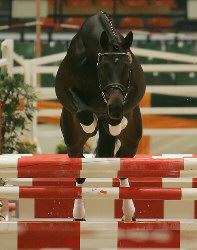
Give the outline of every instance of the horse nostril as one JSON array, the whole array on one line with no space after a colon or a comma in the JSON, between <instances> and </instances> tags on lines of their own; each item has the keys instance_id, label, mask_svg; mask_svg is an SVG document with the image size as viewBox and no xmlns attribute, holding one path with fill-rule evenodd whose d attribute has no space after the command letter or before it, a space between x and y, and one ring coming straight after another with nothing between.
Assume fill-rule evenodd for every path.
<instances>
[{"instance_id":1,"label":"horse nostril","mask_svg":"<svg viewBox=\"0 0 197 250\"><path fill-rule=\"evenodd\" d=\"M111 119L120 119L122 117L123 111L123 105L117 104L110 104L108 107L108 114Z\"/></svg>"}]
</instances>

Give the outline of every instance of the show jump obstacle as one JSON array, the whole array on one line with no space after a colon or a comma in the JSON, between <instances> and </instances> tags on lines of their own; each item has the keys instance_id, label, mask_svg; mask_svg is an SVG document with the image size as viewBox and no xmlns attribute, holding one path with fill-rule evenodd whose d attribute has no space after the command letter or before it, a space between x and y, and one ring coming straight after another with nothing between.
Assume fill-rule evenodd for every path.
<instances>
[{"instance_id":1,"label":"show jump obstacle","mask_svg":"<svg viewBox=\"0 0 197 250\"><path fill-rule=\"evenodd\" d=\"M3 201L4 206L8 205L7 200L18 200L19 205L16 209L19 213L19 220L8 219L0 221L0 249L95 249L196 249L197 243L197 192L197 155L138 155L134 158L114 159L100 158L69 158L65 155L0 155L0 177L8 180L6 186L0 187L0 197ZM121 203L120 199L133 199L136 207L137 222L123 222L116 219L121 218ZM71 222L74 198L82 198L86 200L86 222ZM76 187L75 180L76 176L87 178L84 187ZM130 187L120 187L119 177L129 177Z\"/></svg>"}]
</instances>

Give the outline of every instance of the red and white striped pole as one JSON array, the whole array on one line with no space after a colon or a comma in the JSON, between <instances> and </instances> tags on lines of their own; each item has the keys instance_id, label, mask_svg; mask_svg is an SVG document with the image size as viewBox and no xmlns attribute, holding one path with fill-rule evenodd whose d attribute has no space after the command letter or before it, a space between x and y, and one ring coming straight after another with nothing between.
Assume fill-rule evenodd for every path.
<instances>
[{"instance_id":1,"label":"red and white striped pole","mask_svg":"<svg viewBox=\"0 0 197 250\"><path fill-rule=\"evenodd\" d=\"M5 30L17 28L26 27L36 26L37 24L37 22L26 22L28 23L18 24L6 25L0 26L0 30ZM43 23L38 23L41 24Z\"/></svg>"},{"instance_id":2,"label":"red and white striped pole","mask_svg":"<svg viewBox=\"0 0 197 250\"><path fill-rule=\"evenodd\" d=\"M187 158L164 159L144 158L121 158L123 159L115 158L69 158L64 155L38 155L24 156L18 155L20 156L0 156L0 173L2 177L11 178L53 178L67 177L72 178L110 178L133 177L189 177L193 178L197 177L197 157Z\"/></svg>"},{"instance_id":3,"label":"red and white striped pole","mask_svg":"<svg viewBox=\"0 0 197 250\"><path fill-rule=\"evenodd\" d=\"M13 199L29 198L38 199L99 199L123 199L146 200L197 200L197 189L193 188L137 188L127 187L115 188L117 187L109 188L89 188L77 187L73 188L57 187L16 187L2 186L0 189L0 198Z\"/></svg>"},{"instance_id":4,"label":"red and white striped pole","mask_svg":"<svg viewBox=\"0 0 197 250\"><path fill-rule=\"evenodd\" d=\"M170 178L150 177L135 177L127 179L129 180L130 187L153 187L174 188L188 188L197 187L197 178ZM74 187L76 186L76 182L75 178L9 178L6 183L6 185L17 186L55 186L70 187ZM119 187L120 183L118 178L107 178L103 179L95 178L88 178L82 187Z\"/></svg>"},{"instance_id":5,"label":"red and white striped pole","mask_svg":"<svg viewBox=\"0 0 197 250\"><path fill-rule=\"evenodd\" d=\"M77 25L67 24L54 24L56 23L48 24L43 24L43 22L39 21L40 22L35 21L37 22L28 22L21 24L4 25L0 26L0 30L6 30L18 28L29 27L33 26L40 25L43 27L49 27L54 28L58 27L65 28L78 29L81 27Z\"/></svg>"}]
</instances>

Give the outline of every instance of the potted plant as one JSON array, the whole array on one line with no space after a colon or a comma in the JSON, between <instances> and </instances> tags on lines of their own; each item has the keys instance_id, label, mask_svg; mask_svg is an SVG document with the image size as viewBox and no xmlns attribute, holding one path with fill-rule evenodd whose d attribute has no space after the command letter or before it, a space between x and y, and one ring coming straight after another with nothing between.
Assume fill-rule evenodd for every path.
<instances>
[{"instance_id":1,"label":"potted plant","mask_svg":"<svg viewBox=\"0 0 197 250\"><path fill-rule=\"evenodd\" d=\"M67 147L65 143L63 142L62 142L58 144L56 148L56 153L59 154L67 154ZM92 150L93 152L91 145L89 141L87 141L84 146L84 153L88 154L93 153Z\"/></svg>"},{"instance_id":2,"label":"potted plant","mask_svg":"<svg viewBox=\"0 0 197 250\"><path fill-rule=\"evenodd\" d=\"M35 113L36 107L35 102L37 98L35 91L33 87L25 83L21 76L11 77L6 73L0 73L0 88L1 110L2 110L1 115L1 126L2 128L1 133L2 137L1 139L2 153L19 153L16 148L20 149L20 153L35 153L35 146L28 146L30 152L27 152L27 146L25 152L22 152L22 146L24 150L25 144L21 141L23 141L24 132L28 131L28 123L32 122L34 111ZM33 149L33 152L30 151Z\"/></svg>"}]
</instances>

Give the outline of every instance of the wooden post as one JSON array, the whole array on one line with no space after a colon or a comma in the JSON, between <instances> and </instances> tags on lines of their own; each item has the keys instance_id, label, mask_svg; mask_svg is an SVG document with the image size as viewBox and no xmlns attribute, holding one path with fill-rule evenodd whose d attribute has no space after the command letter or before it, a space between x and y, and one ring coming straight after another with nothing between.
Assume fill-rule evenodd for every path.
<instances>
[{"instance_id":1,"label":"wooden post","mask_svg":"<svg viewBox=\"0 0 197 250\"><path fill-rule=\"evenodd\" d=\"M36 0L36 58L39 58L41 55L41 41L40 37L41 33L40 15L40 0ZM37 74L37 85L40 85L40 74Z\"/></svg>"}]
</instances>

